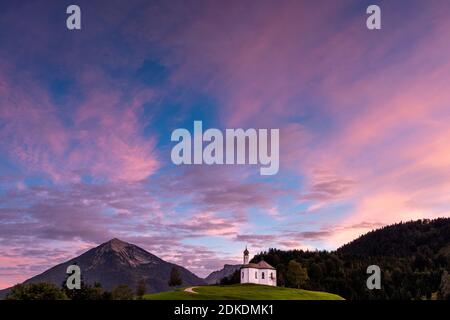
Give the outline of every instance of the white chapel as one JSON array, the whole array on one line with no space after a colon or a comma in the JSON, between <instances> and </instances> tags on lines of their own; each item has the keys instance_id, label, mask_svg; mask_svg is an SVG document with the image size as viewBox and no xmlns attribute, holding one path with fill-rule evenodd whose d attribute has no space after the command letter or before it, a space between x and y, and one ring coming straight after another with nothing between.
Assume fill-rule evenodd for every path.
<instances>
[{"instance_id":1,"label":"white chapel","mask_svg":"<svg viewBox=\"0 0 450 320\"><path fill-rule=\"evenodd\" d=\"M277 282L276 277L276 269L263 260L257 263L249 263L249 252L247 248L243 251L243 265L240 270L241 274L240 283L248 283L265 285L276 286Z\"/></svg>"}]
</instances>

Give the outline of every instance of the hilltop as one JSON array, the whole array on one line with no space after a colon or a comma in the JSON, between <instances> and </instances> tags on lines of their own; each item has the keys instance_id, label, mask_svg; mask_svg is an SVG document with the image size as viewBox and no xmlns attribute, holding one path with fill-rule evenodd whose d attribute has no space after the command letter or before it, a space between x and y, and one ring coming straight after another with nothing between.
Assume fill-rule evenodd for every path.
<instances>
[{"instance_id":1,"label":"hilltop","mask_svg":"<svg viewBox=\"0 0 450 320\"><path fill-rule=\"evenodd\" d=\"M334 294L323 292L311 291L299 289L247 284L238 284L222 286L215 285L209 286L201 286L192 288L194 293L187 292L181 288L174 291L151 294L144 296L145 299L154 300L343 300L343 298Z\"/></svg>"},{"instance_id":2,"label":"hilltop","mask_svg":"<svg viewBox=\"0 0 450 320\"><path fill-rule=\"evenodd\" d=\"M449 247L450 243L450 218L441 218L433 220L422 220L398 223L381 228L370 232L348 243L337 250L337 253L361 256L377 256L406 257L417 254L426 249L435 254L439 254L440 251Z\"/></svg>"}]
</instances>

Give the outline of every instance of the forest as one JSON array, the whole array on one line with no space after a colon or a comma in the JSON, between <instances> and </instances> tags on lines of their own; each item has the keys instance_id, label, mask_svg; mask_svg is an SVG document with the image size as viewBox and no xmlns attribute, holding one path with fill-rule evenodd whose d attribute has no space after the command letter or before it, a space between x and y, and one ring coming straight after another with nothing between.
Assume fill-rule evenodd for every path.
<instances>
[{"instance_id":1,"label":"forest","mask_svg":"<svg viewBox=\"0 0 450 320\"><path fill-rule=\"evenodd\" d=\"M323 291L334 293L351 300L370 299L450 299L450 218L439 218L434 220L423 220L404 222L384 227L366 234L339 248L335 251L310 251L294 250L284 251L272 248L255 256L251 262L257 262L263 259L278 270L278 286L298 287L299 283L290 268L294 266L298 269L298 264L308 272L302 276L301 287L305 289ZM366 273L368 265L378 265L381 269L381 290L369 290L366 285L366 280L370 275ZM222 283L231 283L239 281L239 273L228 279L224 279Z\"/></svg>"}]
</instances>

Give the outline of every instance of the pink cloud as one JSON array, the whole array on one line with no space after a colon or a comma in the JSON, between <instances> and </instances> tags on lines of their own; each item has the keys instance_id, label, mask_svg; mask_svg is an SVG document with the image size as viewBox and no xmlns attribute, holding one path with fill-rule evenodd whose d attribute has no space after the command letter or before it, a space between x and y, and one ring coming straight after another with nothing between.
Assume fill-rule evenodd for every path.
<instances>
[{"instance_id":1,"label":"pink cloud","mask_svg":"<svg viewBox=\"0 0 450 320\"><path fill-rule=\"evenodd\" d=\"M414 12L420 13L415 21L404 19L405 11L397 10L396 4L386 5L386 27L389 31L370 33L364 29L364 18L352 18L342 22L339 14L349 9L349 3L337 4L312 9L304 2L285 2L275 8L266 3L261 4L253 15L248 15L248 7L205 7L192 23L168 42L168 46L176 44L180 50L171 58L182 65L177 79L181 82L194 73L198 76L188 84L214 95L223 105L221 116L226 126L265 126L281 128L281 155L282 167L306 177L306 189L298 196L311 202L311 208L327 213L328 205L336 202L347 203L353 207L339 223L344 227L334 230L335 236L329 235L330 243L335 247L369 229L371 225L360 225L365 221L387 224L401 220L450 214L444 205L449 184L438 176L447 177L449 173L449 142L447 125L450 121L448 84L450 71L448 59L450 48L447 38L449 6L443 1L427 7L420 5ZM332 178L324 182L320 171L328 172ZM361 228L343 228L349 224L359 224ZM304 34L306 30L314 30L314 36ZM320 19L309 13L320 11ZM216 14L219 10L226 11L223 15ZM192 57L183 61L182 56Z\"/></svg>"},{"instance_id":2,"label":"pink cloud","mask_svg":"<svg viewBox=\"0 0 450 320\"><path fill-rule=\"evenodd\" d=\"M144 137L142 120L143 104L152 100L153 96L150 90L139 89L128 91L120 88L100 74L84 76L82 85L86 87L85 98L72 110L64 110L65 115L71 119L72 124L65 123L61 116L60 106L54 104L45 90L31 77L24 73L8 77L9 72L4 72L1 81L1 86L5 93L0 99L0 118L5 124L0 131L3 149L14 163L21 165L30 172L47 174L56 181L78 181L83 173L113 181L135 181L142 180L155 172L159 166L155 149L155 137Z\"/></svg>"}]
</instances>

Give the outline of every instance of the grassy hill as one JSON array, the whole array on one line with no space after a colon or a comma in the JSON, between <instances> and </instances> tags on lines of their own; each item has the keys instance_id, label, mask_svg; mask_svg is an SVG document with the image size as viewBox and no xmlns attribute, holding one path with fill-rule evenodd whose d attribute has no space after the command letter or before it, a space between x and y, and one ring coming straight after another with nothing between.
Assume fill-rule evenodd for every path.
<instances>
[{"instance_id":1,"label":"grassy hill","mask_svg":"<svg viewBox=\"0 0 450 320\"><path fill-rule=\"evenodd\" d=\"M337 295L324 292L288 288L246 284L242 285L215 286L202 286L194 287L194 293L185 292L184 289L178 289L174 291L152 294L148 294L144 296L145 299L154 300L343 300L343 298Z\"/></svg>"}]
</instances>

